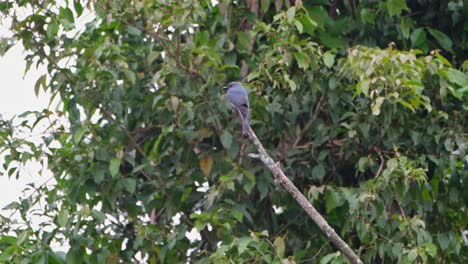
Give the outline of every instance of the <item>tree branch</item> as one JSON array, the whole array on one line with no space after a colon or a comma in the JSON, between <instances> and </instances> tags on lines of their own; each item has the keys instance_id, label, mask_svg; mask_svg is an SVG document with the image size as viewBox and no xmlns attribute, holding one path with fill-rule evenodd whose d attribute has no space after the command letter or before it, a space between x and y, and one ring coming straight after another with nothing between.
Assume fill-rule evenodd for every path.
<instances>
[{"instance_id":1,"label":"tree branch","mask_svg":"<svg viewBox=\"0 0 468 264\"><path fill-rule=\"evenodd\" d=\"M249 153L249 157L259 159L269 168L273 175L275 182L281 184L293 197L312 219L316 223L326 236L348 259L352 264L359 264L363 263L359 258L347 244L335 231L320 214L307 199L288 178L281 169L279 162L275 163L273 159L268 154L252 129L249 126L248 131L248 135L250 140L259 152L258 154Z\"/></svg>"},{"instance_id":2,"label":"tree branch","mask_svg":"<svg viewBox=\"0 0 468 264\"><path fill-rule=\"evenodd\" d=\"M375 146L373 147L374 151L376 151L379 156L380 160L380 165L378 170L375 176L375 178L379 177L379 176L381 173L383 169L385 161L382 154L380 150L377 146Z\"/></svg>"},{"instance_id":3,"label":"tree branch","mask_svg":"<svg viewBox=\"0 0 468 264\"><path fill-rule=\"evenodd\" d=\"M291 147L293 148L297 148L298 144L305 134L309 128L316 119L320 113L321 112L321 108L325 100L325 96L321 96L318 103L317 104L314 112L310 120L309 120L301 131L299 136L298 136L294 142Z\"/></svg>"}]
</instances>

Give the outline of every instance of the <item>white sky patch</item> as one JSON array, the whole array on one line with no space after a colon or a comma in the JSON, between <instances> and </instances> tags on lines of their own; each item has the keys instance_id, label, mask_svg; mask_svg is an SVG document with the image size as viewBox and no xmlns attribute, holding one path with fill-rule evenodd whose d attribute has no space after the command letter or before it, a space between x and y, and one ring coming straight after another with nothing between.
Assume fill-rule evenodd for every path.
<instances>
[{"instance_id":1,"label":"white sky patch","mask_svg":"<svg viewBox=\"0 0 468 264\"><path fill-rule=\"evenodd\" d=\"M201 186L196 189L199 192L204 192L204 193L208 192L209 188L209 184L206 180L205 182L203 182ZM199 184L197 185L198 182L196 182L196 186L199 186Z\"/></svg>"},{"instance_id":2,"label":"white sky patch","mask_svg":"<svg viewBox=\"0 0 468 264\"><path fill-rule=\"evenodd\" d=\"M29 73L23 78L26 63L23 59L23 48L19 43L13 47L2 57L0 57L0 79L3 83L0 87L0 113L4 119L8 119L27 111L40 111L48 106L50 98L48 94L40 92L38 97L35 96L33 87L36 81L46 69L36 69L32 66ZM17 201L26 185L26 184L31 183L41 184L46 178L40 175L42 170L41 165L37 162L30 162L27 166L22 168L18 180L14 179L10 179L5 175L0 176L0 209L13 201ZM22 136L34 142L34 131ZM0 27L0 36L4 34L2 26ZM4 155L0 155L0 164L2 164Z\"/></svg>"},{"instance_id":3,"label":"white sky patch","mask_svg":"<svg viewBox=\"0 0 468 264\"><path fill-rule=\"evenodd\" d=\"M179 212L175 214L172 218L172 225L175 226L179 225L181 223L180 219L182 216L183 215Z\"/></svg>"},{"instance_id":4,"label":"white sky patch","mask_svg":"<svg viewBox=\"0 0 468 264\"><path fill-rule=\"evenodd\" d=\"M50 103L51 95L40 90L37 97L34 92L35 83L41 76L47 72L45 66L41 65L37 68L33 65L25 75L26 63L24 59L26 55L22 45L17 42L0 60L0 79L2 83L0 87L0 116L4 119L9 119L28 111L41 111L50 107L52 111L62 108L58 96ZM21 197L27 197L35 190L31 189L24 191L28 184L32 184L37 187L43 184L52 187L55 183L52 172L47 167L47 159L42 162L32 161L21 167L18 179L13 178L0 174L0 214L9 217L12 210L1 211L3 207L15 201L19 201ZM68 37L75 37L83 32L87 24L95 19L95 14L85 8L84 13L79 17L75 19L75 30L66 33ZM51 123L45 121L44 124L40 124L35 131L26 131L20 136L34 142L39 142L44 133L54 133L53 129L46 131L46 126ZM0 25L0 37L11 37L12 33L8 29L11 22L2 18ZM30 221L33 228L41 228L39 224L43 222L52 222L51 219L32 214ZM62 243L52 243L53 250L66 252L69 248L67 238L61 237ZM190 242L201 241L201 234L193 227L190 232L185 233ZM75 63L76 58L60 61L58 66L71 68ZM207 192L209 188L208 181L197 185L197 192ZM64 117L51 116L59 120L58 124L63 126L69 131L69 124ZM105 225L118 221L113 216L106 214ZM91 123L97 123L102 114L98 111L93 114ZM172 219L174 225L179 225L182 214L178 213ZM26 9L19 10L23 17L30 15L31 11ZM3 164L5 153L0 155L0 164ZM101 210L103 204L99 204L92 209ZM125 222L126 218L120 215L118 220ZM53 147L58 148L61 144L54 142ZM162 51L160 56L164 59L167 55ZM149 217L145 215L143 221L149 222ZM159 88L159 84L155 83L155 91ZM208 224L208 229L212 231L212 226ZM81 159L86 157L77 156L76 159ZM64 5L65 1L61 0L60 5ZM200 209L194 213L201 214ZM57 34L63 34L62 30ZM114 232L109 229L110 234ZM219 1L214 1L215 5ZM199 26L194 24L194 28ZM37 208L39 213L41 208ZM142 258L141 254L138 259Z\"/></svg>"},{"instance_id":5,"label":"white sky patch","mask_svg":"<svg viewBox=\"0 0 468 264\"><path fill-rule=\"evenodd\" d=\"M7 120L19 115L27 111L41 111L50 107L53 112L55 107L59 108L60 102L58 97L51 103L51 95L40 90L36 97L34 87L38 78L47 72L45 66L40 64L37 69L34 63L26 75L25 73L26 65L24 47L19 42L0 58L0 79L2 83L0 87L0 117ZM8 204L29 196L34 192L34 188L25 190L29 183L37 188L42 185L51 186L55 184L52 172L47 168L48 162L46 158L41 161L32 161L20 166L18 179L9 177L0 169L0 214L13 219L19 219L18 214L11 216L12 210L1 210ZM41 137L54 133L54 129L47 129L51 122L55 120L67 130L70 126L65 118L51 115L49 120L42 120L33 131L20 131L16 136L37 144L41 142ZM39 215L45 202L41 202L31 209L30 224L35 229L50 229L39 226L43 222L53 222L48 218ZM81 17L75 19L76 30L70 33L75 36L85 30L85 24L93 20L96 16L90 11L85 9ZM9 31L11 19L2 19L0 25L0 37L11 37L13 33ZM63 243L51 243L55 251L68 251L68 243L65 239ZM30 15L31 11L27 7L16 10L20 17L24 18ZM8 153L3 152L0 156L0 164L4 163L4 158ZM66 61L62 66L67 67L75 61ZM49 147L60 147L57 141ZM34 116L24 118L32 122ZM17 118L13 125L17 123Z\"/></svg>"},{"instance_id":6,"label":"white sky patch","mask_svg":"<svg viewBox=\"0 0 468 264\"><path fill-rule=\"evenodd\" d=\"M279 215L283 213L284 212L284 208L280 206L273 205L273 207L275 214Z\"/></svg>"},{"instance_id":7,"label":"white sky patch","mask_svg":"<svg viewBox=\"0 0 468 264\"><path fill-rule=\"evenodd\" d=\"M191 244L192 243L196 241L201 241L201 236L200 234L194 226L189 233L188 231L186 234L186 236L189 240Z\"/></svg>"}]
</instances>

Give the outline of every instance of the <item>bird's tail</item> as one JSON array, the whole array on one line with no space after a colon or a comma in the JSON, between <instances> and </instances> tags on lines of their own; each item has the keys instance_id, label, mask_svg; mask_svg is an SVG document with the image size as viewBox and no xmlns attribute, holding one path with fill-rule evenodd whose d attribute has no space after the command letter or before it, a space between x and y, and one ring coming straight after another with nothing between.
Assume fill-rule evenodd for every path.
<instances>
[{"instance_id":1,"label":"bird's tail","mask_svg":"<svg viewBox=\"0 0 468 264\"><path fill-rule=\"evenodd\" d=\"M241 117L242 129L242 134L244 135L248 134L249 129L249 125L247 117L243 117L242 119Z\"/></svg>"},{"instance_id":2,"label":"bird's tail","mask_svg":"<svg viewBox=\"0 0 468 264\"><path fill-rule=\"evenodd\" d=\"M236 108L235 109L237 110L238 116L240 120L242 127L242 135L244 135L248 134L249 129L250 125L249 127L248 116L248 112L245 117L244 115L240 109Z\"/></svg>"}]
</instances>

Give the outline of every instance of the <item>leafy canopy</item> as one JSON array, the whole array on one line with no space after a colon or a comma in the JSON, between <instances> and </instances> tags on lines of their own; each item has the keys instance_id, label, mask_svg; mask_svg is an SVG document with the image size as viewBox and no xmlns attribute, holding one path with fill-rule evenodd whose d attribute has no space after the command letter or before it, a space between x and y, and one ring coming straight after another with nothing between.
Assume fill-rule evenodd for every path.
<instances>
[{"instance_id":1,"label":"leafy canopy","mask_svg":"<svg viewBox=\"0 0 468 264\"><path fill-rule=\"evenodd\" d=\"M466 156L468 37L466 30L467 6L461 1L410 1L398 0L376 1L221 1L217 3L210 1L35 1L11 0L0 3L3 20L11 22L12 37L0 40L0 53L4 53L13 45L23 44L28 68L44 64L48 71L38 79L34 89L46 91L59 100L59 104L41 112L29 112L12 120L0 120L0 150L4 156L2 167L5 176L15 177L22 166L36 159L52 171L55 184L35 186L32 195L20 198L5 209L20 213L20 221L0 216L0 262L65 263L121 263L143 259L153 263L239 263L256 262L281 263L285 258L292 262L345 262L343 258L288 194L275 185L269 172L258 162L246 156L255 149L240 135L240 127L219 89L230 81L243 78L250 91L252 128L286 173L365 262L395 262L410 263L467 262L468 256L461 232L468 224L466 206L468 202ZM19 136L18 131L32 129L42 122L49 127L38 143ZM41 216L40 228L32 226L29 221L33 215ZM69 246L66 252L55 251L55 245L62 243Z\"/></svg>"}]
</instances>

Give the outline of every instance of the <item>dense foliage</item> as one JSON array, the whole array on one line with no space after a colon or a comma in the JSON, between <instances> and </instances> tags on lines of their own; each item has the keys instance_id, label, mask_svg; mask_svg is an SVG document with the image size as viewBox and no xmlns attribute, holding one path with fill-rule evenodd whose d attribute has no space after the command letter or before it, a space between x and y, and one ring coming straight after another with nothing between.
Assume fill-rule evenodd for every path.
<instances>
[{"instance_id":1,"label":"dense foliage","mask_svg":"<svg viewBox=\"0 0 468 264\"><path fill-rule=\"evenodd\" d=\"M12 120L0 120L0 151L4 154L3 171L5 176L16 177L21 166L32 160L39 160L54 174L55 185L32 186L37 190L6 207L22 215L19 223L2 216L0 220L0 262L51 263L115 263L145 260L151 263L245 263L249 262L290 263L345 262L343 258L288 194L274 183L268 170L246 154L256 151L240 133L240 127L219 89L229 81L243 79L250 92L252 128L275 159L281 162L284 171L366 263L463 263L468 261L468 248L463 243L462 232L468 225L467 137L468 49L468 5L462 1L339 1L219 1L89 1L38 1L11 0L0 3L2 20L11 22L12 37L1 39L0 50L3 54L15 43L24 45L28 67L44 64L48 72L38 80L34 89L47 91L61 102L58 106L39 112L29 112ZM50 126L39 143L18 136L18 131L33 128L42 122ZM41 228L30 225L32 215L41 215ZM68 252L57 252L54 245L69 244ZM88 21L84 27L75 27L83 19Z\"/></svg>"}]
</instances>

